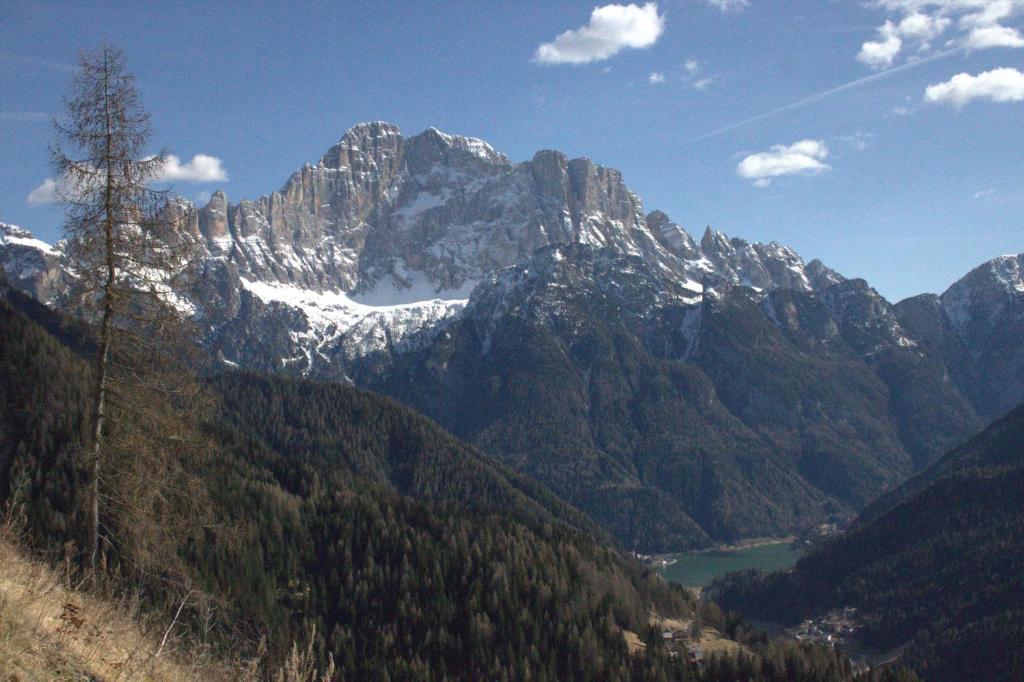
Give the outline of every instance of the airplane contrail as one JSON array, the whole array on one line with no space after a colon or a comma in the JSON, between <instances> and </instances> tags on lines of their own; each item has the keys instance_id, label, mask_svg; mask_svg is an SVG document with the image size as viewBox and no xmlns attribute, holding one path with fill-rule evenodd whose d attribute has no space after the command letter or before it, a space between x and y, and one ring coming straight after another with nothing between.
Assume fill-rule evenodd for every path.
<instances>
[{"instance_id":1,"label":"airplane contrail","mask_svg":"<svg viewBox=\"0 0 1024 682\"><path fill-rule=\"evenodd\" d=\"M758 115L720 128L695 138L691 142L702 141L745 126L758 121L817 102L839 93L856 88L949 56L962 52L964 48L953 48L930 55L927 57L892 68L881 72L857 79Z\"/></svg>"}]
</instances>

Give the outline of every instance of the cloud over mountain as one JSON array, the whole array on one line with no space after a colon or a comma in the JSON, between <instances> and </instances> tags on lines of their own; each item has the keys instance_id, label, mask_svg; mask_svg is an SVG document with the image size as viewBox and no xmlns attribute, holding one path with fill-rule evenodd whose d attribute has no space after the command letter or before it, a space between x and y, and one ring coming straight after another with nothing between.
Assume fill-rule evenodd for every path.
<instances>
[{"instance_id":1,"label":"cloud over mountain","mask_svg":"<svg viewBox=\"0 0 1024 682\"><path fill-rule=\"evenodd\" d=\"M767 187L773 177L796 174L805 175L817 175L832 168L823 161L829 156L828 146L821 140L803 139L790 145L774 145L768 151L748 155L739 162L736 172L740 177L752 180L757 187Z\"/></svg>"},{"instance_id":2,"label":"cloud over mountain","mask_svg":"<svg viewBox=\"0 0 1024 682\"><path fill-rule=\"evenodd\" d=\"M152 180L159 182L175 182L198 183L227 181L228 176L220 158L204 154L197 154L189 161L183 164L178 156L168 153L164 164ZM75 190L64 177L60 178L47 178L27 195L26 202L29 206L37 206L55 203L63 196L75 196Z\"/></svg>"},{"instance_id":3,"label":"cloud over mountain","mask_svg":"<svg viewBox=\"0 0 1024 682\"><path fill-rule=\"evenodd\" d=\"M204 154L196 154L189 162L182 164L180 158L173 154L169 154L163 167L160 172L158 177L160 181L205 182L222 182L227 180L227 173L223 167L222 160L216 157Z\"/></svg>"}]
</instances>

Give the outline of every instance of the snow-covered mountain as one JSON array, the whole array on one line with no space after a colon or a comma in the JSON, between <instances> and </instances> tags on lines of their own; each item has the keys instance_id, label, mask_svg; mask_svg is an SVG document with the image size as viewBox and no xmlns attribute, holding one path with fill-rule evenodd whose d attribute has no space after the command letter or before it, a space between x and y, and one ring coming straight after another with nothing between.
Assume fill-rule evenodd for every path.
<instances>
[{"instance_id":1,"label":"snow-covered mountain","mask_svg":"<svg viewBox=\"0 0 1024 682\"><path fill-rule=\"evenodd\" d=\"M280 191L232 205L223 192L216 192L203 208L182 200L168 207L169 216L201 245L199 291L190 296L211 344L227 363L330 377L344 376L346 365L356 358L401 350L415 332L432 329L461 310L475 285L501 269L525 262L537 248L560 243L588 244L639 258L698 298L706 281L725 281L767 289L782 287L809 292L843 279L816 261L806 265L793 250L777 244L751 244L707 229L699 243L660 210L645 214L640 198L626 187L620 172L552 151L540 151L529 161L516 164L481 140L430 130L405 138L395 126L377 122L354 126L315 163L296 170ZM54 295L53 282L35 280L12 276L16 285L48 300ZM45 262L35 272L53 272L59 250L37 250Z\"/></svg>"},{"instance_id":2,"label":"snow-covered mountain","mask_svg":"<svg viewBox=\"0 0 1024 682\"><path fill-rule=\"evenodd\" d=\"M865 355L887 338L912 346L918 337L943 347L952 366L959 352L976 364L994 354L1011 384L1024 386L1015 349L985 351L1002 338L1000 330L1018 319L1022 293L1020 256L1005 256L980 266L940 296L919 297L892 307L862 283L849 282L817 260L807 263L788 246L745 242L707 228L698 241L662 211L645 212L640 197L626 186L618 171L553 151L540 151L530 161L515 163L483 141L430 129L408 138L387 122L353 126L316 162L295 171L280 190L260 198L231 204L223 192L215 192L204 207L180 199L168 207L168 216L199 245L197 289L187 294L209 344L226 364L342 379L355 360L381 359L426 342L462 311L475 287L507 268L523 268L537 249L557 244L583 244L638 259L692 303L699 302L706 288L726 283L767 291L815 292L827 300L848 333L859 333ZM67 285L62 244L47 245L22 228L0 223L0 263L12 284L44 301L56 300ZM982 412L1004 410L1021 390L1011 389Z\"/></svg>"}]
</instances>

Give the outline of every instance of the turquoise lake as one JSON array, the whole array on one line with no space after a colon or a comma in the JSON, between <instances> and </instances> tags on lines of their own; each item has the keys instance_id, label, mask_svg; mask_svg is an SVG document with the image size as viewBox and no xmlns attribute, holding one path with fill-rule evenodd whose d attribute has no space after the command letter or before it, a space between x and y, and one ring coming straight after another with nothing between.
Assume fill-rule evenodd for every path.
<instances>
[{"instance_id":1,"label":"turquoise lake","mask_svg":"<svg viewBox=\"0 0 1024 682\"><path fill-rule=\"evenodd\" d=\"M787 568L795 564L801 554L792 548L789 542L742 549L695 554L678 554L673 556L678 560L674 564L658 569L666 578L687 587L706 587L716 578L729 572L754 568L770 571Z\"/></svg>"}]
</instances>

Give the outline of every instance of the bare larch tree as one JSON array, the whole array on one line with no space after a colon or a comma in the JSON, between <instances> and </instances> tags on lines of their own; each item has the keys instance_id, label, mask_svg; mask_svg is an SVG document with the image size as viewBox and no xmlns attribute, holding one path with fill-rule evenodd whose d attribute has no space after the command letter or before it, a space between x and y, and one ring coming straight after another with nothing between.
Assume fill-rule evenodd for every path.
<instances>
[{"instance_id":1,"label":"bare larch tree","mask_svg":"<svg viewBox=\"0 0 1024 682\"><path fill-rule=\"evenodd\" d=\"M85 506L89 529L89 562L94 574L101 560L101 542L110 542L114 525L132 538L134 553L161 545L158 539L180 515L171 507L192 495L181 457L189 450L182 410L194 409L201 393L188 365L187 300L178 296L192 244L189 233L178 230L170 220L166 194L150 188L160 177L165 155L145 155L150 136L149 116L141 104L133 76L126 71L124 53L107 45L93 53L83 53L66 104L66 121L55 123L57 141L51 150L59 201L65 206L65 228L75 291L74 306L95 327L96 343L92 438L85 459L88 482Z\"/></svg>"}]
</instances>

